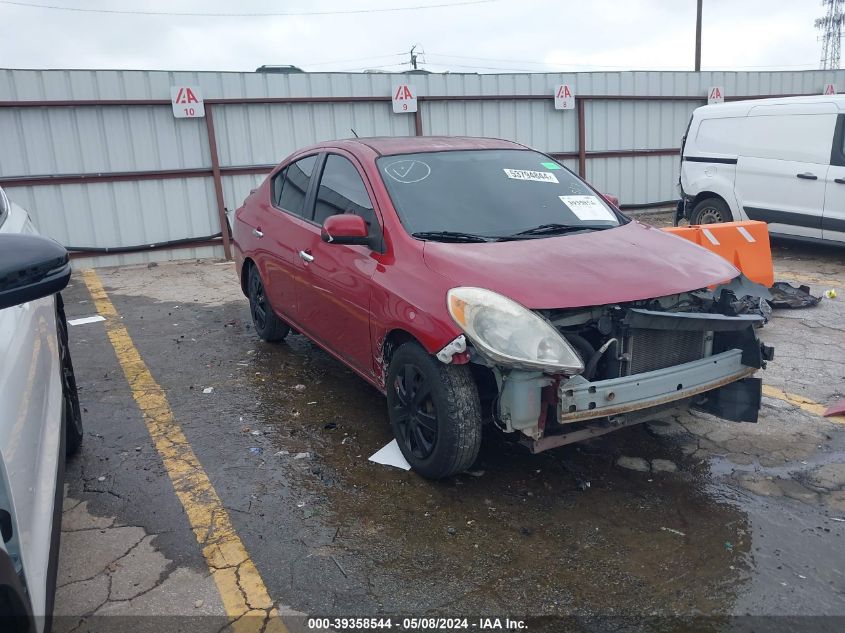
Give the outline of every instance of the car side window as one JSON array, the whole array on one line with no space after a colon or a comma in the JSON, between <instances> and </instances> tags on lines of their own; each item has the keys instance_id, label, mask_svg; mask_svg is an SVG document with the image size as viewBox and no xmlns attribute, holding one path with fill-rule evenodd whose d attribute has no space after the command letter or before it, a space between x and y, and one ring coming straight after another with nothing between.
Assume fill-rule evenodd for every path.
<instances>
[{"instance_id":1,"label":"car side window","mask_svg":"<svg viewBox=\"0 0 845 633\"><path fill-rule=\"evenodd\" d=\"M833 143L830 160L830 164L836 166L845 166L845 114L838 114L833 139Z\"/></svg>"},{"instance_id":2,"label":"car side window","mask_svg":"<svg viewBox=\"0 0 845 633\"><path fill-rule=\"evenodd\" d=\"M356 168L347 158L334 154L330 154L326 161L317 195L314 221L320 225L331 215L350 213L361 216L365 221L372 235L373 229L378 227L373 205L361 176Z\"/></svg>"},{"instance_id":3,"label":"car side window","mask_svg":"<svg viewBox=\"0 0 845 633\"><path fill-rule=\"evenodd\" d=\"M272 204L277 207L281 207L281 197L287 170L287 168L279 171L272 179L271 188Z\"/></svg>"},{"instance_id":4,"label":"car side window","mask_svg":"<svg viewBox=\"0 0 845 633\"><path fill-rule=\"evenodd\" d=\"M310 178L317 160L317 155L312 155L297 161L286 167L284 181L279 192L278 206L286 211L301 217L305 215L305 200L308 189ZM277 190L274 185L274 194Z\"/></svg>"},{"instance_id":5,"label":"car side window","mask_svg":"<svg viewBox=\"0 0 845 633\"><path fill-rule=\"evenodd\" d=\"M845 157L845 135L841 131L838 136L842 137L839 140L840 143L839 148L839 152ZM845 123L845 115L840 114L837 123L844 128L843 123Z\"/></svg>"}]
</instances>

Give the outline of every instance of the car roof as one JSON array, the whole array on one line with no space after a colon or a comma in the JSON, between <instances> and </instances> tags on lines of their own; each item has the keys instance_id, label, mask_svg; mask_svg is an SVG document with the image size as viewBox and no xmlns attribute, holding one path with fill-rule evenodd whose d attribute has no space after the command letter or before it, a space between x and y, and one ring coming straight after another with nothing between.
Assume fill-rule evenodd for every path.
<instances>
[{"instance_id":1,"label":"car roof","mask_svg":"<svg viewBox=\"0 0 845 633\"><path fill-rule=\"evenodd\" d=\"M379 155L390 155L429 152L467 150L494 149L526 149L526 147L518 143L501 139L473 137L421 136L401 137L369 137L355 138L332 141L325 141L311 146L306 150L337 148L346 149L354 153L360 153L362 149L368 148Z\"/></svg>"},{"instance_id":2,"label":"car roof","mask_svg":"<svg viewBox=\"0 0 845 633\"><path fill-rule=\"evenodd\" d=\"M701 118L736 116L747 115L754 106L790 105L794 106L814 104L830 104L832 110L845 111L845 94L841 95L815 95L792 97L780 97L760 99L750 99L702 106L696 109L696 115Z\"/></svg>"}]
</instances>

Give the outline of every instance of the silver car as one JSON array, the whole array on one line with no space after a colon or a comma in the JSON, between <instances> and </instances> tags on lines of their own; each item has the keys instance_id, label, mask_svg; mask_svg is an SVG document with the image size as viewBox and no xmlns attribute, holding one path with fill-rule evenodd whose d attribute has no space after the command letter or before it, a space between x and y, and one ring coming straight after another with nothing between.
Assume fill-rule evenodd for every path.
<instances>
[{"instance_id":1,"label":"silver car","mask_svg":"<svg viewBox=\"0 0 845 633\"><path fill-rule=\"evenodd\" d=\"M0 630L7 632L50 630L58 557L65 456L79 450L83 435L76 385L68 345L68 332L60 291L67 285L71 271L67 252L61 245L37 234L26 211L9 201L0 188L0 534Z\"/></svg>"}]
</instances>

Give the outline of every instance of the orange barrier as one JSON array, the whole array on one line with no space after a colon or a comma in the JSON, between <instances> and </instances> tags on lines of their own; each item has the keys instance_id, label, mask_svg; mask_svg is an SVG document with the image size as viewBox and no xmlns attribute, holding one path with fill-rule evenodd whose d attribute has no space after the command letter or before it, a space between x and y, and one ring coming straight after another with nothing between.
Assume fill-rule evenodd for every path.
<instances>
[{"instance_id":1,"label":"orange barrier","mask_svg":"<svg viewBox=\"0 0 845 633\"><path fill-rule=\"evenodd\" d=\"M725 258L735 266L748 278L767 287L771 287L774 282L774 274L767 223L759 221L741 221L715 224L663 228L663 230L693 242Z\"/></svg>"}]
</instances>

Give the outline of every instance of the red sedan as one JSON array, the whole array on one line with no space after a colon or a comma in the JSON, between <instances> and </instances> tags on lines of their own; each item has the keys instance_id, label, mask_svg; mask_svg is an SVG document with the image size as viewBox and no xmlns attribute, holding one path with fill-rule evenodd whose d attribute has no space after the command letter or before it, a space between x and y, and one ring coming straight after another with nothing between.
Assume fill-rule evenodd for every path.
<instances>
[{"instance_id":1,"label":"red sedan","mask_svg":"<svg viewBox=\"0 0 845 633\"><path fill-rule=\"evenodd\" d=\"M415 137L355 139L321 143L296 152L277 167L235 213L234 236L237 267L259 337L277 342L296 329L386 394L392 428L406 460L424 477L440 478L468 469L478 454L483 423L517 435L535 452L627 426L663 411L692 405L729 419L756 421L760 400L760 379L750 377L771 355L754 334L761 317L739 314L734 289L739 287L739 272L727 261L691 243L627 218L602 196L551 157L512 142L491 139Z\"/></svg>"}]
</instances>

